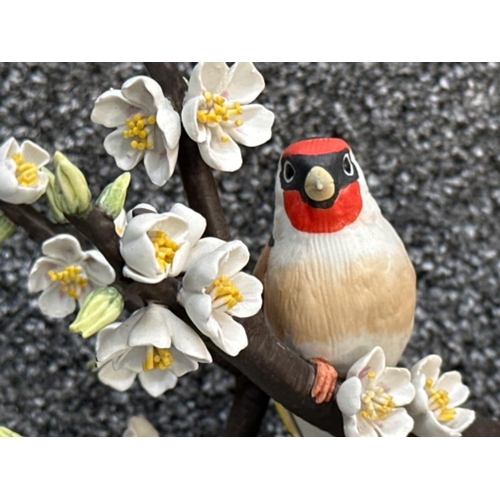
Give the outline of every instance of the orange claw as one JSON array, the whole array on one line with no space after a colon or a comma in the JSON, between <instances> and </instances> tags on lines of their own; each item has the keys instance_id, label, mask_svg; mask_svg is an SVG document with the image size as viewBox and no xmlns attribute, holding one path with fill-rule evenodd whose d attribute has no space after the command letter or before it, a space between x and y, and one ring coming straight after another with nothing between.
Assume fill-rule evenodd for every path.
<instances>
[{"instance_id":1,"label":"orange claw","mask_svg":"<svg viewBox=\"0 0 500 500\"><path fill-rule=\"evenodd\" d=\"M311 362L316 365L316 375L311 394L317 404L320 404L331 400L336 384L338 374L334 367L322 358L315 357L310 359Z\"/></svg>"}]
</instances>

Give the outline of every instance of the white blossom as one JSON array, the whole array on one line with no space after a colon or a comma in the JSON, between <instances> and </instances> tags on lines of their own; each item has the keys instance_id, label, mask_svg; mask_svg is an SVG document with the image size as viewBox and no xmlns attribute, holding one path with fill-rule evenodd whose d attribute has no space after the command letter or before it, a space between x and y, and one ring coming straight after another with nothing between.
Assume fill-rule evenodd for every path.
<instances>
[{"instance_id":1,"label":"white blossom","mask_svg":"<svg viewBox=\"0 0 500 500\"><path fill-rule=\"evenodd\" d=\"M9 138L0 148L0 200L14 204L30 204L34 202L44 194L47 188L49 179L47 174L43 171L43 167L49 162L50 157L49 153L30 141L24 141L20 147L18 143L14 138Z\"/></svg>"},{"instance_id":2,"label":"white blossom","mask_svg":"<svg viewBox=\"0 0 500 500\"><path fill-rule=\"evenodd\" d=\"M206 228L206 220L196 212L181 204L175 204L169 212L160 214L148 205L140 205L130 211L127 217L128 222L120 242L120 250L126 264L123 270L124 275L136 281L146 283L157 283L169 276L176 276L184 271L190 250L200 238ZM134 216L134 212L139 214Z\"/></svg>"},{"instance_id":3,"label":"white blossom","mask_svg":"<svg viewBox=\"0 0 500 500\"><path fill-rule=\"evenodd\" d=\"M413 384L416 390L416 397L408 407L408 411L415 421L414 434L424 437L458 437L475 420L475 412L469 409L457 408L469 397L469 389L463 384L460 373L456 371L447 372L440 375L442 360L438 355L429 355L414 365L411 370Z\"/></svg>"},{"instance_id":4,"label":"white blossom","mask_svg":"<svg viewBox=\"0 0 500 500\"><path fill-rule=\"evenodd\" d=\"M98 376L101 382L120 391L127 391L138 375L142 387L152 396L157 397L175 386L179 377L198 368L198 362L211 362L211 356L200 337L186 324L163 306L152 304L137 311L123 323L113 323L99 332L97 340L97 360L99 369Z\"/></svg>"},{"instance_id":5,"label":"white blossom","mask_svg":"<svg viewBox=\"0 0 500 500\"><path fill-rule=\"evenodd\" d=\"M199 146L200 153L205 162L213 168L224 171L235 171L242 166L242 155L237 143L251 147L260 145L270 139L272 126L274 121L274 114L261 105L251 104L265 87L264 79L252 63L245 62L235 63L230 70L225 63L207 63L198 63L194 69L189 82L189 87L182 113L182 122L187 133Z\"/></svg>"},{"instance_id":6,"label":"white blossom","mask_svg":"<svg viewBox=\"0 0 500 500\"><path fill-rule=\"evenodd\" d=\"M403 437L408 435L413 427L413 421L403 406L410 403L416 393L410 379L410 372L403 368L385 367L385 355L381 347L376 347L355 363L348 372L346 380L340 387L337 396L337 403L343 415L345 436L350 437Z\"/></svg>"},{"instance_id":7,"label":"white blossom","mask_svg":"<svg viewBox=\"0 0 500 500\"><path fill-rule=\"evenodd\" d=\"M46 315L51 317L62 318L74 312L77 301L81 305L89 293L95 289L114 283L116 273L98 250L82 251L78 240L69 234L60 234L44 242L41 249L44 256L36 261L31 271L28 284L30 293L43 291L38 301L41 311Z\"/></svg>"},{"instance_id":8,"label":"white blossom","mask_svg":"<svg viewBox=\"0 0 500 500\"><path fill-rule=\"evenodd\" d=\"M165 98L159 84L153 79L143 76L139 76L127 80L122 86L121 90L111 89L100 96L97 100L91 116L92 121L110 128L117 128L106 137L104 144L107 153L114 157L119 168L126 171L132 170L143 158L147 173L152 182L157 185L164 185L171 176L177 160L179 139L181 131L179 115L173 108L169 100Z\"/></svg>"},{"instance_id":9,"label":"white blossom","mask_svg":"<svg viewBox=\"0 0 500 500\"><path fill-rule=\"evenodd\" d=\"M262 306L262 285L258 279L240 271L248 263L249 255L247 247L240 241L225 243L214 238L207 238L195 246L184 277L180 296L180 300L190 318L199 330L206 335L220 348L231 356L235 356L249 344L244 327L233 319L233 316L243 318L255 315Z\"/></svg>"}]
</instances>

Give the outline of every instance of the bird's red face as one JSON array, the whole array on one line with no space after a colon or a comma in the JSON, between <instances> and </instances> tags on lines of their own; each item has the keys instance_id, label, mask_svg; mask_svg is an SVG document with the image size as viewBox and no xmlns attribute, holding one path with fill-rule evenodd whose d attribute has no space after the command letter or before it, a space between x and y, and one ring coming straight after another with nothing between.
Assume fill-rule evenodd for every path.
<instances>
[{"instance_id":1,"label":"bird's red face","mask_svg":"<svg viewBox=\"0 0 500 500\"><path fill-rule=\"evenodd\" d=\"M280 183L283 190L284 208L293 227L300 231L311 233L329 233L338 231L356 220L362 208L362 202L358 172L352 160L349 146L342 139L326 138L318 138L299 141L291 145L284 151L280 163Z\"/></svg>"}]
</instances>

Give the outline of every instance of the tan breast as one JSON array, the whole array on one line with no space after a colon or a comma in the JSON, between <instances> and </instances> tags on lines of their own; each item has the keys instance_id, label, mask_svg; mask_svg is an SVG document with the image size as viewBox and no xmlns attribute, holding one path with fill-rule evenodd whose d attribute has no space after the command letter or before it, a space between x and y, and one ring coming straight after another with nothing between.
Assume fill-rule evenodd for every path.
<instances>
[{"instance_id":1,"label":"tan breast","mask_svg":"<svg viewBox=\"0 0 500 500\"><path fill-rule=\"evenodd\" d=\"M376 345L380 345L386 353L388 364L396 364L407 343L413 327L416 295L415 271L398 236L396 240L388 242L391 251L357 252L350 258L349 250L336 243L332 248L322 248L327 242L326 238L301 250L302 258L297 258L296 252L290 260L294 263L287 264L287 259L273 254L287 251L286 246L276 246L271 249L265 280L265 313L269 323L277 336L292 345L306 358L318 356L326 359L334 365L341 375L358 359ZM371 242L365 241L368 248Z\"/></svg>"}]
</instances>

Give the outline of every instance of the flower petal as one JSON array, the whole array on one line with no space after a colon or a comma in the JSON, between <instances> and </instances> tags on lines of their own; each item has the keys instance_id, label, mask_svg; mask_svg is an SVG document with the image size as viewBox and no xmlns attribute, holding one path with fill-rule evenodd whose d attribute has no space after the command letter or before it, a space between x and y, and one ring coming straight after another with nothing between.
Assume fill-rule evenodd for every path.
<instances>
[{"instance_id":1,"label":"flower petal","mask_svg":"<svg viewBox=\"0 0 500 500\"><path fill-rule=\"evenodd\" d=\"M10 199L17 195L21 187L18 182L15 173L16 169L16 165L14 161L10 159L0 160L0 200L5 201L11 203Z\"/></svg>"},{"instance_id":2,"label":"flower petal","mask_svg":"<svg viewBox=\"0 0 500 500\"><path fill-rule=\"evenodd\" d=\"M41 312L47 316L55 318L63 318L74 312L76 308L76 301L67 294L61 291L59 282L55 282L44 291L39 298L38 302Z\"/></svg>"},{"instance_id":3,"label":"flower petal","mask_svg":"<svg viewBox=\"0 0 500 500\"><path fill-rule=\"evenodd\" d=\"M162 370L155 369L148 371L139 373L139 379L144 389L153 397L158 397L168 390L173 388L177 383L177 378L170 370Z\"/></svg>"},{"instance_id":4,"label":"flower petal","mask_svg":"<svg viewBox=\"0 0 500 500\"><path fill-rule=\"evenodd\" d=\"M376 384L384 388L385 392L391 395L396 406L402 406L410 403L415 396L415 389L410 380L411 376L409 370L402 368L388 367L378 379Z\"/></svg>"},{"instance_id":5,"label":"flower petal","mask_svg":"<svg viewBox=\"0 0 500 500\"><path fill-rule=\"evenodd\" d=\"M163 140L160 147L155 139L155 145L154 149L145 151L144 164L149 178L156 186L163 186L170 178L174 171L175 163L170 163L168 158L167 151L163 144Z\"/></svg>"},{"instance_id":6,"label":"flower petal","mask_svg":"<svg viewBox=\"0 0 500 500\"><path fill-rule=\"evenodd\" d=\"M369 371L374 371L377 377L385 370L385 354L381 347L376 346L367 354L354 363L347 373L347 378L355 376L359 377L363 379L367 376Z\"/></svg>"},{"instance_id":7,"label":"flower petal","mask_svg":"<svg viewBox=\"0 0 500 500\"><path fill-rule=\"evenodd\" d=\"M198 110L201 104L205 102L204 96L198 95L188 100L184 105L182 111L182 123L189 137L194 141L201 144L207 140L207 127L204 125L199 123L197 116Z\"/></svg>"},{"instance_id":8,"label":"flower petal","mask_svg":"<svg viewBox=\"0 0 500 500\"><path fill-rule=\"evenodd\" d=\"M351 377L341 384L336 397L337 404L341 412L348 417L352 417L360 411L361 407L361 401L362 385L360 379L356 377Z\"/></svg>"},{"instance_id":9,"label":"flower petal","mask_svg":"<svg viewBox=\"0 0 500 500\"><path fill-rule=\"evenodd\" d=\"M362 437L358 428L358 417L354 416L348 416L343 413L343 421L344 433L346 437ZM376 433L375 435L371 437L376 437ZM374 433L373 429L372 430Z\"/></svg>"},{"instance_id":10,"label":"flower petal","mask_svg":"<svg viewBox=\"0 0 500 500\"><path fill-rule=\"evenodd\" d=\"M243 112L241 116L243 124L237 127L230 127L224 128L225 132L236 142L245 146L252 147L258 146L268 141L272 135L272 126L274 122L274 114L262 106L255 104L241 107Z\"/></svg>"},{"instance_id":11,"label":"flower petal","mask_svg":"<svg viewBox=\"0 0 500 500\"><path fill-rule=\"evenodd\" d=\"M50 160L50 156L49 153L31 141L28 140L23 142L21 146L21 153L27 163L28 162L33 163L39 167L45 166Z\"/></svg>"},{"instance_id":12,"label":"flower petal","mask_svg":"<svg viewBox=\"0 0 500 500\"><path fill-rule=\"evenodd\" d=\"M51 258L43 257L36 261L30 273L28 287L30 293L35 293L46 289L53 283L48 274L48 271L61 267L61 263L58 261Z\"/></svg>"},{"instance_id":13,"label":"flower petal","mask_svg":"<svg viewBox=\"0 0 500 500\"><path fill-rule=\"evenodd\" d=\"M177 215L188 223L188 233L185 239L189 242L190 246L195 245L204 233L207 224L205 218L197 212L186 206L180 203L174 204L169 213Z\"/></svg>"},{"instance_id":14,"label":"flower petal","mask_svg":"<svg viewBox=\"0 0 500 500\"><path fill-rule=\"evenodd\" d=\"M193 71L193 75L199 67L201 81L204 89L214 94L221 94L226 89L229 72L228 66L223 62L201 62Z\"/></svg>"},{"instance_id":15,"label":"flower petal","mask_svg":"<svg viewBox=\"0 0 500 500\"><path fill-rule=\"evenodd\" d=\"M356 416L355 419L356 419L357 429L358 435L348 436L349 437L380 437L376 430L372 422L367 420L367 419Z\"/></svg>"},{"instance_id":16,"label":"flower petal","mask_svg":"<svg viewBox=\"0 0 500 500\"><path fill-rule=\"evenodd\" d=\"M143 370L143 364L146 357L147 347L143 346L138 346L127 349L120 354L113 358L112 362L115 370L126 369L131 371L135 373L141 373Z\"/></svg>"},{"instance_id":17,"label":"flower petal","mask_svg":"<svg viewBox=\"0 0 500 500\"><path fill-rule=\"evenodd\" d=\"M146 307L140 320L134 326L129 334L128 343L129 346L145 346L152 345L161 348L170 348L172 341L172 331L169 325L164 323L164 316L163 311L166 309L162 306L151 304Z\"/></svg>"},{"instance_id":18,"label":"flower petal","mask_svg":"<svg viewBox=\"0 0 500 500\"><path fill-rule=\"evenodd\" d=\"M412 383L415 388L415 396L413 400L407 407L407 409L411 416L413 416L424 413L428 412L429 401L427 393L425 389L426 376L422 373L420 373L412 377Z\"/></svg>"},{"instance_id":19,"label":"flower petal","mask_svg":"<svg viewBox=\"0 0 500 500\"><path fill-rule=\"evenodd\" d=\"M165 308L160 308L162 309L161 313L166 326L172 337L172 342L175 348L184 354L201 362L211 362L212 360L210 353L201 339L187 324L172 313L172 312Z\"/></svg>"},{"instance_id":20,"label":"flower petal","mask_svg":"<svg viewBox=\"0 0 500 500\"><path fill-rule=\"evenodd\" d=\"M220 247L216 252L219 260L219 275L226 275L231 279L245 267L251 257L248 249L244 243L239 240L233 240Z\"/></svg>"},{"instance_id":21,"label":"flower petal","mask_svg":"<svg viewBox=\"0 0 500 500\"><path fill-rule=\"evenodd\" d=\"M124 128L119 128L112 132L105 138L104 145L105 150L109 155L113 156L118 167L124 171L128 171L134 168L142 159L145 152L138 149L133 149L130 144L130 139L122 137Z\"/></svg>"},{"instance_id":22,"label":"flower petal","mask_svg":"<svg viewBox=\"0 0 500 500\"><path fill-rule=\"evenodd\" d=\"M111 266L100 252L96 250L91 250L84 252L84 268L88 278L98 285L109 285L113 283L116 277L115 272Z\"/></svg>"},{"instance_id":23,"label":"flower petal","mask_svg":"<svg viewBox=\"0 0 500 500\"><path fill-rule=\"evenodd\" d=\"M18 143L15 138L12 137L8 139L8 140L4 142L0 148L0 161L11 158L13 154L20 151L20 147Z\"/></svg>"},{"instance_id":24,"label":"flower petal","mask_svg":"<svg viewBox=\"0 0 500 500\"><path fill-rule=\"evenodd\" d=\"M240 271L232 280L235 286L236 286L243 297L243 301L238 303L228 311L233 316L244 318L253 316L262 308L262 295L263 287L261 282L256 278Z\"/></svg>"},{"instance_id":25,"label":"flower petal","mask_svg":"<svg viewBox=\"0 0 500 500\"><path fill-rule=\"evenodd\" d=\"M475 412L472 410L461 408L457 408L455 418L451 421L448 424L451 429L456 432L461 433L472 424L475 419Z\"/></svg>"},{"instance_id":26,"label":"flower petal","mask_svg":"<svg viewBox=\"0 0 500 500\"><path fill-rule=\"evenodd\" d=\"M230 69L227 81L226 92L223 93L223 97L227 98L230 101L237 101L244 105L254 101L263 90L265 86L264 78L251 62L236 62Z\"/></svg>"},{"instance_id":27,"label":"flower petal","mask_svg":"<svg viewBox=\"0 0 500 500\"><path fill-rule=\"evenodd\" d=\"M112 363L108 362L98 370L98 377L101 382L111 387L116 390L123 392L129 389L132 385L137 374L127 369L115 370Z\"/></svg>"},{"instance_id":28,"label":"flower petal","mask_svg":"<svg viewBox=\"0 0 500 500\"><path fill-rule=\"evenodd\" d=\"M442 360L440 356L433 354L425 357L415 364L411 369L412 377L419 373L423 373L428 380L429 378L435 382L439 376Z\"/></svg>"},{"instance_id":29,"label":"flower petal","mask_svg":"<svg viewBox=\"0 0 500 500\"><path fill-rule=\"evenodd\" d=\"M414 422L407 412L404 408L395 408L388 416L385 420L377 421L376 424L382 437L407 437L414 427Z\"/></svg>"},{"instance_id":30,"label":"flower petal","mask_svg":"<svg viewBox=\"0 0 500 500\"><path fill-rule=\"evenodd\" d=\"M128 332L124 329L120 330L118 327L123 323L115 322L100 330L97 335L96 348L96 358L99 363L104 363L116 354L128 348L127 341Z\"/></svg>"},{"instance_id":31,"label":"flower petal","mask_svg":"<svg viewBox=\"0 0 500 500\"><path fill-rule=\"evenodd\" d=\"M424 437L459 437L460 433L451 429L450 427L439 422L433 412L429 411L427 413L413 416L415 424L412 432L417 436Z\"/></svg>"},{"instance_id":32,"label":"flower petal","mask_svg":"<svg viewBox=\"0 0 500 500\"><path fill-rule=\"evenodd\" d=\"M244 327L233 319L231 316L226 313L221 313L217 311L213 311L213 317L219 326L219 330L217 336L210 336L211 340L220 348L225 352L231 356L237 356L241 350L248 346L248 339Z\"/></svg>"},{"instance_id":33,"label":"flower petal","mask_svg":"<svg viewBox=\"0 0 500 500\"><path fill-rule=\"evenodd\" d=\"M200 240L196 244L191 250L189 254L188 258L186 262L186 270L197 262L196 261L214 251L220 247L225 244L225 241L212 237L207 237Z\"/></svg>"},{"instance_id":34,"label":"flower petal","mask_svg":"<svg viewBox=\"0 0 500 500\"><path fill-rule=\"evenodd\" d=\"M218 331L215 321L212 317L212 300L210 296L202 293L192 293L182 289L178 299L185 308L188 315L198 329L203 333L209 336L216 336Z\"/></svg>"},{"instance_id":35,"label":"flower petal","mask_svg":"<svg viewBox=\"0 0 500 500\"><path fill-rule=\"evenodd\" d=\"M43 243L42 248L43 254L66 264L75 264L80 262L85 257L81 249L80 244L76 238L68 234L61 234L53 237Z\"/></svg>"},{"instance_id":36,"label":"flower petal","mask_svg":"<svg viewBox=\"0 0 500 500\"><path fill-rule=\"evenodd\" d=\"M156 117L156 122L158 127L165 139L167 148L172 149L177 148L178 146L181 134L181 120L179 115L173 108L169 100L165 99L160 103Z\"/></svg>"},{"instance_id":37,"label":"flower petal","mask_svg":"<svg viewBox=\"0 0 500 500\"><path fill-rule=\"evenodd\" d=\"M162 281L166 278L166 273L161 273L157 274L153 277L149 277L137 272L133 269L125 265L122 270L123 275L139 283L154 284L160 283Z\"/></svg>"},{"instance_id":38,"label":"flower petal","mask_svg":"<svg viewBox=\"0 0 500 500\"><path fill-rule=\"evenodd\" d=\"M173 358L173 362L168 369L178 377L180 377L187 373L198 369L198 363L193 359L185 355L181 352L172 347L171 354Z\"/></svg>"},{"instance_id":39,"label":"flower petal","mask_svg":"<svg viewBox=\"0 0 500 500\"><path fill-rule=\"evenodd\" d=\"M121 90L124 97L131 103L147 113L156 115L157 108L165 98L160 86L156 81L149 77L143 76L137 76L126 81L122 86Z\"/></svg>"},{"instance_id":40,"label":"flower petal","mask_svg":"<svg viewBox=\"0 0 500 500\"><path fill-rule=\"evenodd\" d=\"M242 157L240 149L232 138L227 136L221 126L215 126L217 127L207 128L207 140L199 145L200 154L205 162L211 167L215 169L228 172L232 172L238 170L242 164ZM222 140L223 135L229 138L224 143Z\"/></svg>"},{"instance_id":41,"label":"flower petal","mask_svg":"<svg viewBox=\"0 0 500 500\"><path fill-rule=\"evenodd\" d=\"M124 97L121 91L122 90L112 89L98 97L91 115L91 120L95 123L100 124L109 128L122 127L125 123L125 119L133 115L139 111L139 107L135 106Z\"/></svg>"},{"instance_id":42,"label":"flower petal","mask_svg":"<svg viewBox=\"0 0 500 500\"><path fill-rule=\"evenodd\" d=\"M435 388L439 390L444 390L448 392L448 396L450 400L450 406L455 407L460 405L466 401L469 396L470 392L467 386L463 384L461 374L457 371L450 372L447 372L442 375L435 384Z\"/></svg>"}]
</instances>

